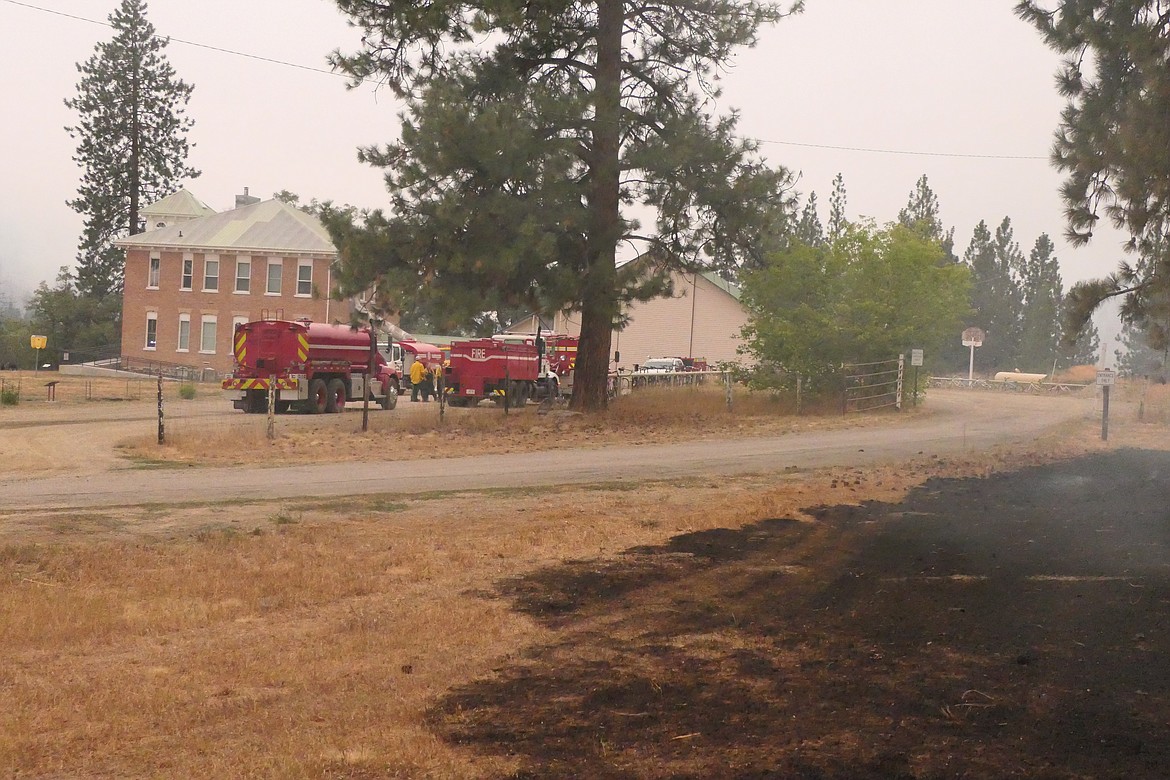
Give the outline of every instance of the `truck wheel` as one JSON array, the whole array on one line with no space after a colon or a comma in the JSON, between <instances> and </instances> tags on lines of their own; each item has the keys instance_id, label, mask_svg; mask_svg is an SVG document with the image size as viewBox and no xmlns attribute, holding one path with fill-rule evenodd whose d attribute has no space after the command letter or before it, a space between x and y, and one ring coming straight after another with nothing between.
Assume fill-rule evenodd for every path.
<instances>
[{"instance_id":1,"label":"truck wheel","mask_svg":"<svg viewBox=\"0 0 1170 780\"><path fill-rule=\"evenodd\" d=\"M308 410L314 414L326 413L329 395L327 386L325 381L319 378L311 380L309 387Z\"/></svg>"},{"instance_id":2,"label":"truck wheel","mask_svg":"<svg viewBox=\"0 0 1170 780\"><path fill-rule=\"evenodd\" d=\"M522 408L525 403L523 383L515 380L508 385L505 402L510 409Z\"/></svg>"},{"instance_id":3,"label":"truck wheel","mask_svg":"<svg viewBox=\"0 0 1170 780\"><path fill-rule=\"evenodd\" d=\"M344 381L338 378L333 378L328 383L327 388L326 413L334 413L343 412L347 397L346 387Z\"/></svg>"},{"instance_id":4,"label":"truck wheel","mask_svg":"<svg viewBox=\"0 0 1170 780\"><path fill-rule=\"evenodd\" d=\"M384 396L380 399L380 404L383 410L392 410L396 408L398 397L398 390L397 383L391 381L385 386Z\"/></svg>"}]
</instances>

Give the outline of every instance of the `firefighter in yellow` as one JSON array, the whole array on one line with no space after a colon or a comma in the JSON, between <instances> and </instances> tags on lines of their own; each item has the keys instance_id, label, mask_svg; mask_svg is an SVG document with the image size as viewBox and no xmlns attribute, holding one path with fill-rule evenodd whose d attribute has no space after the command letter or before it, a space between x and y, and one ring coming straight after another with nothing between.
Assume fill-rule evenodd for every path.
<instances>
[{"instance_id":1,"label":"firefighter in yellow","mask_svg":"<svg viewBox=\"0 0 1170 780\"><path fill-rule=\"evenodd\" d=\"M410 377L412 385L411 402L418 402L420 392L424 393L424 400L427 400L429 396L424 387L424 383L429 380L428 372L422 361L416 358L412 363L410 370Z\"/></svg>"}]
</instances>

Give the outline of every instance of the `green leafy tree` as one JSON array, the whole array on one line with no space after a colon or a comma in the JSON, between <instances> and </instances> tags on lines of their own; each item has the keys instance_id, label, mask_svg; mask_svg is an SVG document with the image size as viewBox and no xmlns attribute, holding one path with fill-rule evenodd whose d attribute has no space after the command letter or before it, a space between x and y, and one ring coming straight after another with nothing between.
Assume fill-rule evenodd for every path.
<instances>
[{"instance_id":1,"label":"green leafy tree","mask_svg":"<svg viewBox=\"0 0 1170 780\"><path fill-rule=\"evenodd\" d=\"M739 266L759 264L791 226L791 175L766 167L753 144L735 137L736 116L712 116L709 108L719 95L718 76L737 47L755 44L758 27L780 20L785 10L772 2L700 0L683 5L620 0L518 4L509 0L381 3L368 0L338 0L338 6L362 32L363 47L355 54L334 53L333 63L356 80L376 79L408 101L398 143L361 150L361 159L384 170L391 196L391 216L373 212L357 224L329 221L340 249L339 288L343 292L376 286L378 307L401 310L438 299L452 318L468 321L488 310L561 308L580 311L582 324L573 405L584 410L604 408L611 335L624 303L664 294L670 269L718 268L727 274ZM651 261L617 266L618 245L631 245ZM654 215L654 225L645 229L626 212L635 205Z\"/></svg>"},{"instance_id":2,"label":"green leafy tree","mask_svg":"<svg viewBox=\"0 0 1170 780\"><path fill-rule=\"evenodd\" d=\"M848 226L838 240L818 247L797 242L770 257L766 267L743 275L743 300L750 314L743 332L747 352L762 363L778 366L808 380L811 391L834 388L841 362L883 360L915 346L934 355L946 339L961 331L969 293L969 273L966 266L940 263L940 245L898 224L880 230L869 224Z\"/></svg>"},{"instance_id":3,"label":"green leafy tree","mask_svg":"<svg viewBox=\"0 0 1170 780\"><path fill-rule=\"evenodd\" d=\"M52 288L44 282L34 291L29 304L29 319L35 332L48 338L48 346L41 356L44 361L59 362L64 351L87 355L98 353L104 354L117 349L120 337L120 324L117 316L120 309L120 300L114 296L98 297L81 293L68 269L62 267Z\"/></svg>"},{"instance_id":4,"label":"green leafy tree","mask_svg":"<svg viewBox=\"0 0 1170 780\"><path fill-rule=\"evenodd\" d=\"M76 198L67 204L85 218L77 255L76 290L83 296L103 297L121 292L124 252L110 245L113 239L141 232L140 208L175 191L184 179L197 177L199 172L185 164L189 148L186 135L193 123L184 113L193 88L179 79L164 54L169 39L159 37L147 18L144 0L125 0L109 18L115 36L97 45L92 58L77 66L81 75L76 96L64 104L78 113L78 125L65 129L78 144L74 160L84 171Z\"/></svg>"},{"instance_id":5,"label":"green leafy tree","mask_svg":"<svg viewBox=\"0 0 1170 780\"><path fill-rule=\"evenodd\" d=\"M0 292L0 368L12 365L22 368L31 367L31 357L28 338L31 334L31 326L20 309L5 292Z\"/></svg>"},{"instance_id":6,"label":"green leafy tree","mask_svg":"<svg viewBox=\"0 0 1170 780\"><path fill-rule=\"evenodd\" d=\"M1057 78L1060 91L1068 100L1056 133L1051 162L1067 176L1061 190L1066 205L1067 237L1074 246L1090 242L1098 222L1104 218L1130 236L1126 246L1137 259L1120 263L1116 273L1075 285L1069 294L1069 334L1088 322L1096 308L1106 299L1122 297L1122 321L1139 323L1143 308L1170 290L1170 256L1166 239L1170 222L1170 125L1164 120L1170 113L1170 70L1166 66L1166 52L1170 44L1170 10L1164 0L1067 0L1058 3L1023 0L1016 5L1016 13L1038 29L1049 46L1065 56Z\"/></svg>"},{"instance_id":7,"label":"green leafy tree","mask_svg":"<svg viewBox=\"0 0 1170 780\"><path fill-rule=\"evenodd\" d=\"M830 197L830 213L827 228L827 236L829 241L834 241L843 236L849 224L846 214L847 196L842 174L838 172L833 181L833 190Z\"/></svg>"}]
</instances>

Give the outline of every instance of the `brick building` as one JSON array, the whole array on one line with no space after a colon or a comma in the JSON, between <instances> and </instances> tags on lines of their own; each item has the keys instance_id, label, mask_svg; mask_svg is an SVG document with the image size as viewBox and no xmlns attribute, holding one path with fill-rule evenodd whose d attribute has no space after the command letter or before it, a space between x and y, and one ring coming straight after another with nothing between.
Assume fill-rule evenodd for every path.
<instances>
[{"instance_id":1,"label":"brick building","mask_svg":"<svg viewBox=\"0 0 1170 780\"><path fill-rule=\"evenodd\" d=\"M222 375L232 368L231 340L234 324L267 316L288 319L308 318L320 322L349 321L350 309L346 303L330 300L331 265L338 254L325 228L315 217L277 200L259 201L246 195L237 198L238 208L217 214L183 190L143 210L149 230L114 243L126 251L122 317L122 354L128 358L182 365Z\"/></svg>"}]
</instances>

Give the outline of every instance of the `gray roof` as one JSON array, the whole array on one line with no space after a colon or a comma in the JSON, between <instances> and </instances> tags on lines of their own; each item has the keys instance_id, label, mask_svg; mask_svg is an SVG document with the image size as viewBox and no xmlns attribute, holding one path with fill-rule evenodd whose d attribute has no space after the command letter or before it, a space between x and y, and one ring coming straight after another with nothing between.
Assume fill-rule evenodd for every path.
<instances>
[{"instance_id":1,"label":"gray roof","mask_svg":"<svg viewBox=\"0 0 1170 780\"><path fill-rule=\"evenodd\" d=\"M174 216L196 218L216 213L215 211L204 203L196 198L191 192L184 188L153 203L141 209L141 216Z\"/></svg>"},{"instance_id":2,"label":"gray roof","mask_svg":"<svg viewBox=\"0 0 1170 780\"><path fill-rule=\"evenodd\" d=\"M713 271L700 272L701 276L718 288L727 293L737 301L741 299L742 292L740 287L736 284L725 279Z\"/></svg>"},{"instance_id":3,"label":"gray roof","mask_svg":"<svg viewBox=\"0 0 1170 780\"><path fill-rule=\"evenodd\" d=\"M276 252L335 255L337 251L322 223L315 217L278 200L268 200L224 212L205 216L114 241L115 245L125 248L162 248L188 250L271 253Z\"/></svg>"}]
</instances>

